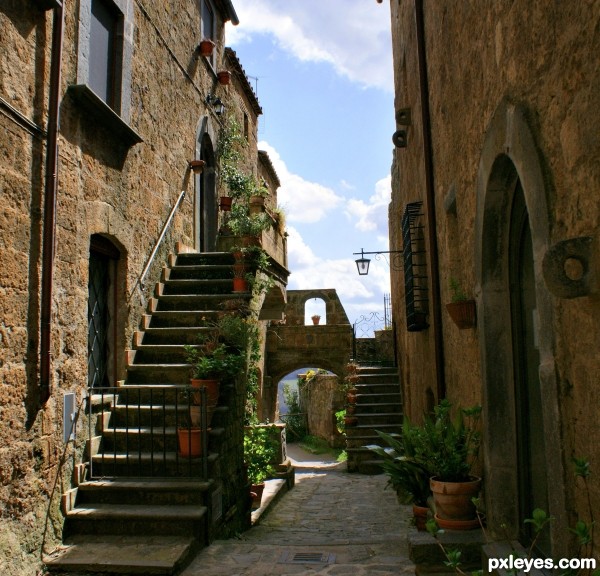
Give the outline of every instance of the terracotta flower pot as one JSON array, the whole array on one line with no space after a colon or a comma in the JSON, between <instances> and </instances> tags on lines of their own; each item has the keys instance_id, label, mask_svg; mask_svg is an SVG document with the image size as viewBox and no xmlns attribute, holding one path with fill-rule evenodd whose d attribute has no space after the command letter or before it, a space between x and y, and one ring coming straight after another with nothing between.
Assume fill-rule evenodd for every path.
<instances>
[{"instance_id":1,"label":"terracotta flower pot","mask_svg":"<svg viewBox=\"0 0 600 576\"><path fill-rule=\"evenodd\" d=\"M357 425L358 424L358 420L357 416L348 416L348 415L344 417L344 422L346 427L352 427Z\"/></svg>"},{"instance_id":2,"label":"terracotta flower pot","mask_svg":"<svg viewBox=\"0 0 600 576\"><path fill-rule=\"evenodd\" d=\"M186 458L194 458L202 456L202 437L201 428L197 427L193 428L178 428L178 436L179 456Z\"/></svg>"},{"instance_id":3,"label":"terracotta flower pot","mask_svg":"<svg viewBox=\"0 0 600 576\"><path fill-rule=\"evenodd\" d=\"M201 56L206 57L211 56L213 52L216 45L212 40L208 39L203 39L198 46L198 50Z\"/></svg>"},{"instance_id":4,"label":"terracotta flower pot","mask_svg":"<svg viewBox=\"0 0 600 576\"><path fill-rule=\"evenodd\" d=\"M208 405L216 405L218 401L220 390L220 379L196 379L194 378L190 380L192 388L206 388L206 396ZM193 394L193 401L196 405L200 403L201 394Z\"/></svg>"},{"instance_id":5,"label":"terracotta flower pot","mask_svg":"<svg viewBox=\"0 0 600 576\"><path fill-rule=\"evenodd\" d=\"M252 509L256 509L260 507L265 486L264 482L257 484L252 484L250 489L252 500Z\"/></svg>"},{"instance_id":6,"label":"terracotta flower pot","mask_svg":"<svg viewBox=\"0 0 600 576\"><path fill-rule=\"evenodd\" d=\"M459 329L466 329L476 327L476 304L474 300L467 300L465 301L454 302L446 304L446 308L452 319Z\"/></svg>"},{"instance_id":7,"label":"terracotta flower pot","mask_svg":"<svg viewBox=\"0 0 600 576\"><path fill-rule=\"evenodd\" d=\"M227 70L222 70L217 73L217 77L220 84L223 85L229 85L231 80L231 72Z\"/></svg>"},{"instance_id":8,"label":"terracotta flower pot","mask_svg":"<svg viewBox=\"0 0 600 576\"><path fill-rule=\"evenodd\" d=\"M432 476L430 480L430 485L433 497L436 514L441 520L460 521L472 521L477 519L476 508L471 499L478 495L481 485L481 478L473 477L471 480L463 482L443 482Z\"/></svg>"},{"instance_id":9,"label":"terracotta flower pot","mask_svg":"<svg viewBox=\"0 0 600 576\"><path fill-rule=\"evenodd\" d=\"M427 506L421 506L413 504L412 508L413 512L413 516L415 521L415 526L418 531L426 531L426 523L428 519L429 509Z\"/></svg>"},{"instance_id":10,"label":"terracotta flower pot","mask_svg":"<svg viewBox=\"0 0 600 576\"><path fill-rule=\"evenodd\" d=\"M223 211L231 211L232 203L232 198L227 196L222 196L220 197L219 208Z\"/></svg>"},{"instance_id":11,"label":"terracotta flower pot","mask_svg":"<svg viewBox=\"0 0 600 576\"><path fill-rule=\"evenodd\" d=\"M233 279L233 292L237 293L246 292L248 291L248 286L247 282L245 278L241 278L235 277Z\"/></svg>"},{"instance_id":12,"label":"terracotta flower pot","mask_svg":"<svg viewBox=\"0 0 600 576\"><path fill-rule=\"evenodd\" d=\"M318 325L320 321L320 316L316 315L315 315L311 317L311 319L314 325Z\"/></svg>"}]
</instances>

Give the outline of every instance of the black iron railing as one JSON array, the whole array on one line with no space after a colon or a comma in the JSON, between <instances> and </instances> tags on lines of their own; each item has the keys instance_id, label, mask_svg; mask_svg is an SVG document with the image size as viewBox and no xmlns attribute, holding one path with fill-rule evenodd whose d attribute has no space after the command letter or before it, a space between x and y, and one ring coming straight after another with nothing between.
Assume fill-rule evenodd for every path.
<instances>
[{"instance_id":1,"label":"black iron railing","mask_svg":"<svg viewBox=\"0 0 600 576\"><path fill-rule=\"evenodd\" d=\"M91 389L88 405L89 440L89 477L93 479L112 477L184 477L207 478L208 456L208 420L206 390L180 385L128 385L115 387L96 387Z\"/></svg>"}]
</instances>

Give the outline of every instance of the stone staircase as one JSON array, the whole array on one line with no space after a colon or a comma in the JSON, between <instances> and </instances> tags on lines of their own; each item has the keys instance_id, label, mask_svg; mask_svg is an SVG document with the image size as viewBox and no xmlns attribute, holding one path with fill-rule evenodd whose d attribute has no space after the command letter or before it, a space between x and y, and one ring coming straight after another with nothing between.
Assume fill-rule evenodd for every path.
<instances>
[{"instance_id":1,"label":"stone staircase","mask_svg":"<svg viewBox=\"0 0 600 576\"><path fill-rule=\"evenodd\" d=\"M180 395L190 376L190 366L186 363L184 344L198 344L198 333L212 329L206 325L233 299L248 302L251 293L233 293L233 258L230 253L179 253L170 257L141 323L141 330L134 335L132 350L127 352L127 379L117 388L91 395L92 415L97 414L96 435L89 439L92 461L75 467L74 488L63 495L64 530L62 548L45 562L48 570L61 574L76 571L128 574L175 574L199 549L210 541L213 518L219 514L220 450L227 435L226 424L230 404L235 393L233 384L221 387L220 400L205 442L207 449L201 458L183 458L177 451L177 427L189 407Z\"/></svg>"},{"instance_id":2,"label":"stone staircase","mask_svg":"<svg viewBox=\"0 0 600 576\"><path fill-rule=\"evenodd\" d=\"M356 386L358 390L355 415L358 420L357 426L346 426L346 449L348 457L347 468L349 472L357 472L367 474L377 474L382 472L377 455L363 447L367 444L383 444L375 431L379 430L389 433L401 433L402 425L402 404L398 371L396 367L362 366L358 371L359 378Z\"/></svg>"}]
</instances>

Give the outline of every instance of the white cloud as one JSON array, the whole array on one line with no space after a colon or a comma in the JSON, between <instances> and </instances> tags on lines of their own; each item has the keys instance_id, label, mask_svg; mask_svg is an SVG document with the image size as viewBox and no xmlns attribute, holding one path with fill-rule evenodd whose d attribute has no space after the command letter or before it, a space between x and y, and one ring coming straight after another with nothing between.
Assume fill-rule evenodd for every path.
<instances>
[{"instance_id":1,"label":"white cloud","mask_svg":"<svg viewBox=\"0 0 600 576\"><path fill-rule=\"evenodd\" d=\"M376 183L375 188L375 193L369 198L368 203L360 199L350 199L346 206L346 213L350 219L356 220L355 227L359 230L365 232L377 231L380 235L387 234L388 218L388 206L391 199L391 176L387 176Z\"/></svg>"},{"instance_id":2,"label":"white cloud","mask_svg":"<svg viewBox=\"0 0 600 576\"><path fill-rule=\"evenodd\" d=\"M291 173L277 151L266 142L262 141L258 145L259 149L267 152L281 182L281 186L278 191L278 204L285 210L288 222L316 223L330 211L339 206L343 199L329 188L318 183L308 181L296 174Z\"/></svg>"},{"instance_id":3,"label":"white cloud","mask_svg":"<svg viewBox=\"0 0 600 576\"><path fill-rule=\"evenodd\" d=\"M379 88L389 92L393 91L392 57L389 8L384 4L378 4L372 0L256 0L236 0L235 7L241 23L236 27L229 27L227 40L230 45L251 41L252 33L269 34L273 36L278 47L301 61L324 62L330 63L339 75L346 77L362 86Z\"/></svg>"}]
</instances>

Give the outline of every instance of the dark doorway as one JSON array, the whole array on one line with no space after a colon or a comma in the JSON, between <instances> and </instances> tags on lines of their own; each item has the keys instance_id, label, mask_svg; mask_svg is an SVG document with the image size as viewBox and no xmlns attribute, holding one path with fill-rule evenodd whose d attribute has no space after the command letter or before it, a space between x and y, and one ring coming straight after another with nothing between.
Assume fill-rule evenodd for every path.
<instances>
[{"instance_id":1,"label":"dark doorway","mask_svg":"<svg viewBox=\"0 0 600 576\"><path fill-rule=\"evenodd\" d=\"M117 271L117 264L120 254L117 248L107 239L98 235L92 235L90 245L88 291L88 387L110 386L114 382L116 373L115 358L116 324L115 320L117 305L116 277Z\"/></svg>"},{"instance_id":2,"label":"dark doorway","mask_svg":"<svg viewBox=\"0 0 600 576\"><path fill-rule=\"evenodd\" d=\"M201 252L211 252L216 250L216 246L218 227L218 206L215 177L215 164L213 147L209 135L205 133L202 138L201 145L201 159L205 161L205 167L202 173L197 176L197 187L199 200L198 204L200 228L199 241L199 248Z\"/></svg>"},{"instance_id":3,"label":"dark doorway","mask_svg":"<svg viewBox=\"0 0 600 576\"><path fill-rule=\"evenodd\" d=\"M543 411L539 372L540 358L537 339L538 325L532 238L528 214L520 181L517 180L512 204L509 252L509 272L512 327L513 362L515 391L515 407L520 527L524 543L530 545L534 535L531 530L531 524L525 524L524 519L531 518L534 508L540 508L548 512L547 479L547 469L545 455L545 435L542 415ZM550 536L549 528L543 531L536 543L539 554L550 555Z\"/></svg>"}]
</instances>

